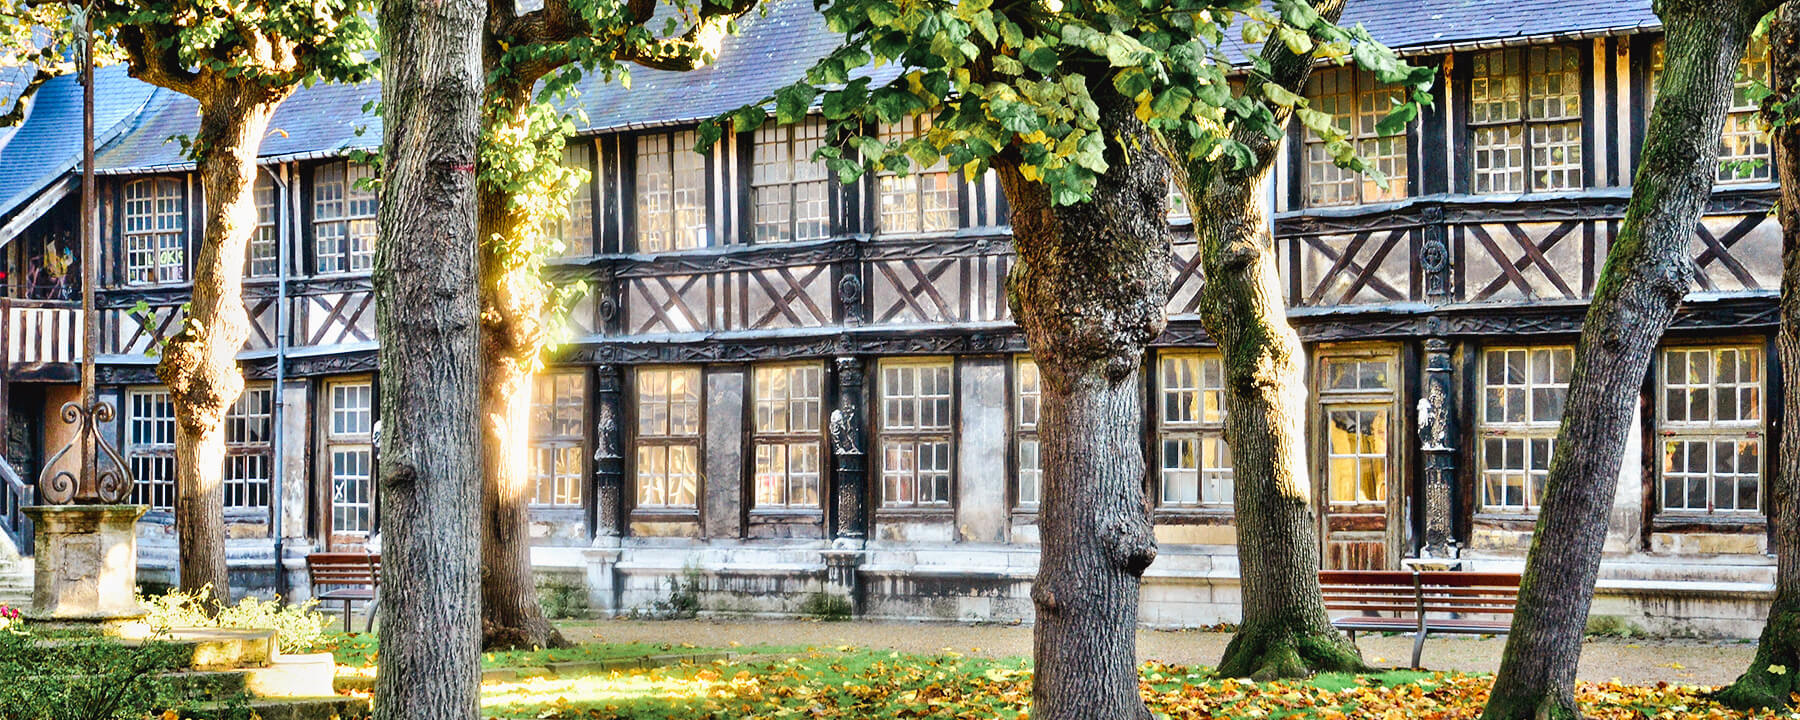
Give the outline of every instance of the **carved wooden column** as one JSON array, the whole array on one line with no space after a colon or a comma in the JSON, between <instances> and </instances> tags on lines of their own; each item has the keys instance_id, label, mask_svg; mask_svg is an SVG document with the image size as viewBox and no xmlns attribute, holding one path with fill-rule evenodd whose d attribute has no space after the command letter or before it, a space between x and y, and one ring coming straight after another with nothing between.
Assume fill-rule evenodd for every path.
<instances>
[{"instance_id":1,"label":"carved wooden column","mask_svg":"<svg viewBox=\"0 0 1800 720\"><path fill-rule=\"evenodd\" d=\"M835 407L831 414L829 427L835 465L835 490L832 535L836 546L860 548L867 532L866 483L866 443L867 425L863 406L864 364L863 359L852 357L838 357L835 362L838 389Z\"/></svg>"},{"instance_id":2,"label":"carved wooden column","mask_svg":"<svg viewBox=\"0 0 1800 720\"><path fill-rule=\"evenodd\" d=\"M1418 410L1419 439L1424 460L1424 543L1420 557L1449 558L1458 555L1454 535L1453 501L1456 471L1456 383L1449 342L1441 337L1428 337L1425 342L1426 355L1422 392Z\"/></svg>"},{"instance_id":3,"label":"carved wooden column","mask_svg":"<svg viewBox=\"0 0 1800 720\"><path fill-rule=\"evenodd\" d=\"M617 539L623 535L624 437L622 402L622 375L620 367L614 364L603 364L596 367L594 480L593 527L596 540L606 538Z\"/></svg>"},{"instance_id":4,"label":"carved wooden column","mask_svg":"<svg viewBox=\"0 0 1800 720\"><path fill-rule=\"evenodd\" d=\"M625 533L623 504L624 444L623 414L621 406L622 380L620 366L613 364L602 364L595 368L595 436L593 501L590 510L590 523L594 536L591 546L583 550L590 607L608 616L618 613L621 589L616 568L622 556L621 539Z\"/></svg>"}]
</instances>

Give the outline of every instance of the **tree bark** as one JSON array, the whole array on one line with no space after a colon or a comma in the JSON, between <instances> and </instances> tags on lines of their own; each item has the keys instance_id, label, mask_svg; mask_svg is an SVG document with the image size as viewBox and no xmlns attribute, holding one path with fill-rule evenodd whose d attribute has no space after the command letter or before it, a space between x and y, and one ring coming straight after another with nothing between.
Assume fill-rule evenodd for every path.
<instances>
[{"instance_id":1,"label":"tree bark","mask_svg":"<svg viewBox=\"0 0 1800 720\"><path fill-rule=\"evenodd\" d=\"M194 140L199 154L198 170L205 203L205 226L193 267L191 298L181 330L164 345L156 375L167 386L175 413L176 532L178 540L180 588L192 592L210 586L222 600L231 597L225 553L224 506L225 416L245 386L235 358L249 336L250 322L242 298L242 280L248 243L256 228L254 189L257 170L255 159L273 113L290 91L275 91L245 83L223 83L201 94L201 126Z\"/></svg>"},{"instance_id":2,"label":"tree bark","mask_svg":"<svg viewBox=\"0 0 1800 720\"><path fill-rule=\"evenodd\" d=\"M1689 248L1694 229L1715 182L1718 143L1738 65L1751 29L1775 3L1765 0L1659 0L1655 8L1667 31L1665 60L1630 203L1599 280L1577 344L1565 408L1522 581L1516 613L1484 719L1577 718L1573 685L1625 443L1637 426L1636 403L1652 354L1690 285L1694 270Z\"/></svg>"},{"instance_id":3,"label":"tree bark","mask_svg":"<svg viewBox=\"0 0 1800 720\"><path fill-rule=\"evenodd\" d=\"M1009 299L1044 379L1041 432L1044 491L1039 518L1042 538L1040 568L1032 593L1035 606L1033 716L1042 720L1150 718L1139 692L1135 642L1141 574L1157 555L1144 487L1145 469L1140 433L1142 416L1137 377L1146 345L1165 329L1170 240L1166 219L1167 161L1153 150L1148 129L1134 116L1132 103L1103 83L1092 89L1109 145L1106 158L1110 168L1088 203L1053 208L1046 186L1026 179L1016 158L1002 156L994 165L1012 210L1014 242L1020 261L1009 277Z\"/></svg>"},{"instance_id":4,"label":"tree bark","mask_svg":"<svg viewBox=\"0 0 1800 720\"><path fill-rule=\"evenodd\" d=\"M1225 374L1225 439L1231 450L1242 597L1242 621L1217 667L1221 676L1268 679L1302 677L1323 671L1358 671L1365 667L1357 647L1330 625L1317 579L1320 557L1304 431L1305 404L1304 349L1288 320L1276 252L1265 205L1270 174L1281 141L1241 128L1233 137L1251 148L1255 162L1236 170L1216 171L1208 158L1190 160L1187 146L1171 144L1178 179L1192 203L1205 280L1199 309L1202 325L1221 349ZM1297 55L1273 38L1261 52L1271 65L1269 75L1252 78L1243 96L1261 98L1261 86L1268 82L1300 95L1312 68L1313 54ZM1337 22L1345 0L1318 0L1311 5L1324 20ZM1270 106L1280 128L1289 121L1292 109Z\"/></svg>"},{"instance_id":5,"label":"tree bark","mask_svg":"<svg viewBox=\"0 0 1800 720\"><path fill-rule=\"evenodd\" d=\"M1783 267L1779 327L1776 339L1782 382L1783 417L1792 419L1782 425L1776 471L1767 479L1777 567L1774 599L1756 653L1748 669L1733 683L1717 692L1717 701L1740 710L1790 706L1793 693L1800 692L1800 502L1800 421L1800 369L1800 184L1791 180L1800 179L1800 126L1779 109L1796 99L1796 82L1800 82L1800 0L1783 2L1769 28L1773 95L1763 101L1764 115L1773 127L1774 177L1783 178L1777 212L1783 234Z\"/></svg>"},{"instance_id":6,"label":"tree bark","mask_svg":"<svg viewBox=\"0 0 1800 720\"><path fill-rule=\"evenodd\" d=\"M482 420L484 436L484 532L482 584L484 649L566 647L569 643L545 617L538 599L530 556L529 507L533 489L530 474L529 425L533 384L546 334L543 322L547 301L540 277L507 247L541 228L526 227L527 218L513 210L515 197L485 181L478 189L478 226L483 334ZM532 79L518 80L508 75L488 87L489 123L523 124L521 113L531 103ZM484 62L490 74L498 63L500 50L490 37ZM485 133L504 133L508 127L487 127ZM484 161L478 161L478 176L489 172ZM507 243L493 242L495 238L509 238Z\"/></svg>"},{"instance_id":7,"label":"tree bark","mask_svg":"<svg viewBox=\"0 0 1800 720\"><path fill-rule=\"evenodd\" d=\"M381 650L375 705L377 719L473 720L479 716L479 589L481 486L480 378L475 171L483 81L481 51L483 8L482 0L386 0L379 9L385 123L379 233L374 272L384 432L379 460L380 514L385 535L380 638Z\"/></svg>"}]
</instances>

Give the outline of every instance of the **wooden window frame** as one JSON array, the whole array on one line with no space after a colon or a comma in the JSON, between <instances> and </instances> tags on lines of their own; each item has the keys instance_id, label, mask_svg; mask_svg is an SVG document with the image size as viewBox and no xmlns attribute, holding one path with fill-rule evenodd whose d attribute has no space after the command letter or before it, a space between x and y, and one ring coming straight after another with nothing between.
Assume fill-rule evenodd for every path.
<instances>
[{"instance_id":1,"label":"wooden window frame","mask_svg":"<svg viewBox=\"0 0 1800 720\"><path fill-rule=\"evenodd\" d=\"M597 150L593 142L585 139L567 144L562 155L562 163L566 167L587 171L587 179L576 184L569 192L566 214L549 223L548 234L563 245L560 255L567 258L588 257L597 254L600 245L595 210L601 206L598 200L603 179L596 163ZM585 234L575 231L585 227Z\"/></svg>"},{"instance_id":2,"label":"wooden window frame","mask_svg":"<svg viewBox=\"0 0 1800 720\"><path fill-rule=\"evenodd\" d=\"M274 423L275 390L269 384L253 384L247 386L225 416L226 432L226 458L224 472L224 504L227 515L249 515L268 517L272 507L270 495L275 489L274 475L273 439L277 429Z\"/></svg>"},{"instance_id":3,"label":"wooden window frame","mask_svg":"<svg viewBox=\"0 0 1800 720\"><path fill-rule=\"evenodd\" d=\"M176 497L175 435L175 413L172 398L165 387L127 388L125 395L124 454L136 483L132 493L132 503L149 506L152 512L173 513ZM155 410L154 415L146 417L145 410Z\"/></svg>"},{"instance_id":4,"label":"wooden window frame","mask_svg":"<svg viewBox=\"0 0 1800 720\"><path fill-rule=\"evenodd\" d=\"M588 471L587 428L589 422L587 398L589 394L588 377L584 369L544 370L535 376L532 390L528 469L532 490L527 504L533 508L552 509L577 509L585 506ZM575 428L573 433L540 432L546 428L554 430L572 419ZM572 402L560 392L567 381L574 393ZM565 453L574 450L574 464L572 469L565 466ZM573 499L565 492L564 481L572 477ZM548 385L552 395L546 404L542 391ZM572 407L575 418L563 417L563 413ZM544 460L548 453L551 467L546 472Z\"/></svg>"},{"instance_id":5,"label":"wooden window frame","mask_svg":"<svg viewBox=\"0 0 1800 720\"><path fill-rule=\"evenodd\" d=\"M1715 177L1715 186L1728 186L1775 182L1773 166L1774 158L1768 134L1761 127L1761 107L1746 96L1747 91L1757 83L1768 84L1772 58L1765 36L1752 36L1738 67L1738 76L1735 80L1731 103L1727 108L1726 123L1721 132L1719 159L1720 166ZM1657 81L1662 68L1665 37L1659 36L1643 46L1650 57L1645 65L1642 113L1646 127L1657 97ZM1727 154L1727 138L1736 137L1759 149L1747 155ZM1761 162L1746 175L1732 163Z\"/></svg>"},{"instance_id":6,"label":"wooden window frame","mask_svg":"<svg viewBox=\"0 0 1800 720\"><path fill-rule=\"evenodd\" d=\"M253 189L254 202L256 206L256 225L247 247L244 274L248 278L269 278L279 275L282 207L282 193L267 169L258 172Z\"/></svg>"},{"instance_id":7,"label":"wooden window frame","mask_svg":"<svg viewBox=\"0 0 1800 720\"><path fill-rule=\"evenodd\" d=\"M1755 522L1764 517L1768 499L1766 464L1771 454L1768 431L1768 358L1763 343L1747 341L1674 346L1659 348L1654 366L1656 395L1656 431L1654 505L1659 517L1700 518L1728 518ZM1733 441L1754 443L1757 448L1753 467L1757 488L1754 507L1717 508L1717 442ZM1670 443L1701 443L1707 447L1708 469L1702 483L1706 507L1668 507L1669 447ZM1742 409L1742 392L1748 388L1755 396L1755 419L1719 420L1716 416L1721 385L1718 376L1720 355L1728 352L1753 354L1747 365L1757 374L1753 382L1738 381L1731 384ZM1711 377L1704 384L1682 383L1671 386L1672 354L1707 353ZM1699 422L1688 417L1673 420L1672 392L1682 392L1687 399L1692 390L1706 391L1708 419ZM1740 470L1735 476L1747 475Z\"/></svg>"},{"instance_id":8,"label":"wooden window frame","mask_svg":"<svg viewBox=\"0 0 1800 720\"><path fill-rule=\"evenodd\" d=\"M1404 200L1408 195L1413 150L1410 128L1394 135L1379 135L1374 127L1387 115L1386 107L1379 107L1384 99L1405 99L1406 92L1403 86L1381 86L1372 73L1352 66L1318 69L1307 82L1306 97L1315 110L1322 104L1319 88L1327 77L1348 76L1350 108L1347 113L1329 113L1348 123L1344 141L1355 147L1358 155L1366 159L1389 158L1398 172L1388 171L1389 189L1383 192L1366 174L1336 167L1332 160L1325 140L1309 129L1301 129L1302 142L1297 157L1302 201L1307 208L1340 207ZM1315 197L1311 167L1320 162L1340 176L1333 182L1340 185L1346 177L1351 183L1349 197L1335 202L1323 202ZM1397 142L1400 148L1397 155L1381 156L1368 153L1364 148L1377 146L1384 141Z\"/></svg>"},{"instance_id":9,"label":"wooden window frame","mask_svg":"<svg viewBox=\"0 0 1800 720\"><path fill-rule=\"evenodd\" d=\"M379 197L376 192L355 187L362 179L373 176L374 169L366 164L347 161L334 161L315 165L311 171L310 197L313 271L319 275L336 275L366 273L372 271ZM322 196L331 187L337 187L340 194L335 197ZM339 208L327 214L324 208L335 203ZM332 227L333 239L327 240L323 232ZM325 179L325 173L337 173L337 179ZM359 227L367 228L367 234L354 231Z\"/></svg>"},{"instance_id":10,"label":"wooden window frame","mask_svg":"<svg viewBox=\"0 0 1800 720\"><path fill-rule=\"evenodd\" d=\"M1461 131L1468 165L1465 171L1467 193L1481 195L1499 195L1573 191L1590 187L1593 181L1594 139L1592 135L1593 53L1589 42L1574 42L1523 46L1469 52L1458 58L1463 91ZM1571 93L1565 90L1563 98L1573 96L1582 107L1574 116L1535 117L1532 113L1532 54L1552 50L1573 54L1576 60L1576 78L1578 83ZM1482 56L1504 57L1507 53L1518 53L1519 65L1516 77L1519 82L1517 101L1519 105L1518 118L1499 120L1476 120L1474 110L1475 59ZM1481 129L1510 128L1518 129L1520 161L1518 167L1520 188L1478 188L1479 169L1475 158L1481 150L1474 141ZM1578 174L1578 183L1562 187L1540 186L1537 174L1544 169L1534 164L1533 155L1538 145L1533 138L1533 128L1571 125L1580 136L1574 146L1582 155L1572 170ZM1558 172L1567 172L1572 168L1562 167ZM1489 73L1489 77L1506 77Z\"/></svg>"},{"instance_id":11,"label":"wooden window frame","mask_svg":"<svg viewBox=\"0 0 1800 720\"><path fill-rule=\"evenodd\" d=\"M1039 431L1042 414L1042 373L1031 355L1018 355L1013 358L1013 383L1010 398L1010 414L1013 438L1012 466L1013 470L1012 505L1015 512L1036 513L1041 506L1043 489L1042 476L1042 448Z\"/></svg>"},{"instance_id":12,"label":"wooden window frame","mask_svg":"<svg viewBox=\"0 0 1800 720\"><path fill-rule=\"evenodd\" d=\"M1567 380L1556 382L1556 363L1560 360L1567 363L1568 372L1572 373L1574 347L1570 344L1550 343L1539 345L1511 345L1482 348L1479 354L1480 374L1477 385L1477 446L1474 450L1475 506L1479 514L1503 517L1526 517L1535 515L1541 500L1541 483L1547 476L1561 422L1561 411L1552 419L1537 419L1539 393L1560 390L1565 407L1567 400ZM1490 354L1524 353L1525 379L1520 382L1510 382L1503 378L1497 385L1492 377ZM1489 419L1488 396L1496 389L1502 390L1504 398L1520 392L1522 420L1504 419L1507 411L1503 402L1500 421ZM1535 377L1534 353L1551 353L1551 375L1547 382ZM1505 477L1509 474L1519 474L1522 499L1516 504L1508 501ZM1519 466L1491 464L1495 462L1505 463L1513 454L1510 442L1517 445L1521 460ZM1490 503L1490 484L1499 481L1501 490L1501 503ZM1499 460L1489 459L1496 447L1500 453Z\"/></svg>"},{"instance_id":13,"label":"wooden window frame","mask_svg":"<svg viewBox=\"0 0 1800 720\"><path fill-rule=\"evenodd\" d=\"M765 123L751 134L748 215L745 232L752 245L822 240L833 236L832 204L834 179L825 164L811 160L813 151L827 143L828 127L823 119L815 116L796 124ZM764 208L781 208L783 215L779 218L764 220ZM801 188L816 192L816 198L801 200ZM817 214L803 214L802 208L815 208ZM779 176L774 175L775 168L780 170Z\"/></svg>"},{"instance_id":14,"label":"wooden window frame","mask_svg":"<svg viewBox=\"0 0 1800 720\"><path fill-rule=\"evenodd\" d=\"M705 373L699 365L648 365L634 368L632 375L631 407L632 411L631 466L630 473L633 514L670 515L685 517L697 516L701 504L704 500L704 449L706 400L704 391ZM690 373L694 410L693 431L676 433L672 422L673 402L666 388L661 403L668 407L663 433L644 433L645 375L657 372L670 373L671 381L675 372ZM684 503L670 503L666 501L673 472L669 470L668 459L670 451L676 448L686 448L692 451L694 483L692 501ZM646 503L643 484L646 470L643 460L645 449L664 448L664 462L662 479L664 502Z\"/></svg>"},{"instance_id":15,"label":"wooden window frame","mask_svg":"<svg viewBox=\"0 0 1800 720\"><path fill-rule=\"evenodd\" d=\"M826 439L828 409L826 403L826 370L822 362L759 363L750 368L751 398L746 426L750 429L750 452L745 463L750 479L748 496L751 512L758 514L818 514L822 512L827 494L826 482L831 456ZM793 451L794 447L810 447L814 463L812 485L813 501L793 501ZM782 493L779 501L764 497L762 479L764 448L782 448ZM765 397L764 373L785 373L787 390L783 398ZM811 372L814 393L810 398L793 394L795 372ZM784 406L782 426L764 425L765 406L772 408L778 404ZM810 411L810 428L806 422L793 423L797 403L804 417Z\"/></svg>"},{"instance_id":16,"label":"wooden window frame","mask_svg":"<svg viewBox=\"0 0 1800 720\"><path fill-rule=\"evenodd\" d=\"M1157 510L1165 512L1233 513L1235 497L1220 498L1215 492L1209 499L1206 489L1209 476L1231 490L1235 479L1230 452L1224 438L1224 411L1223 357L1217 350L1197 349L1164 350L1157 353L1154 371L1155 463L1152 467ZM1190 443L1193 449L1194 500L1170 499L1171 471L1186 471L1186 468L1170 467L1172 444ZM1170 392L1195 393L1194 419L1172 419ZM1193 386L1171 387L1168 374L1170 363L1195 361ZM1216 363L1220 382L1215 386L1205 380L1208 361ZM1213 396L1215 411L1208 411L1208 394Z\"/></svg>"},{"instance_id":17,"label":"wooden window frame","mask_svg":"<svg viewBox=\"0 0 1800 720\"><path fill-rule=\"evenodd\" d=\"M186 181L180 178L161 176L142 178L125 183L121 191L121 248L123 252L125 282L131 286L150 286L176 284L187 282L188 216ZM149 195L141 197L131 197L135 188L147 188ZM133 203L146 203L145 212L133 212ZM132 228L135 221L147 223L144 227ZM135 243L143 243L143 247L133 248Z\"/></svg>"},{"instance_id":18,"label":"wooden window frame","mask_svg":"<svg viewBox=\"0 0 1800 720\"><path fill-rule=\"evenodd\" d=\"M374 428L378 399L373 381L367 378L329 381L324 387L322 439L325 451L320 455L330 513L324 520L327 536L367 536L374 530L376 508L374 448ZM346 483L359 481L366 484L366 500L338 500L348 495L338 492L340 479ZM354 473L339 474L338 453L343 452L346 457L356 457L359 450L364 464L360 477ZM359 389L367 396L366 409L357 405L338 406L339 390L353 391ZM360 527L340 526L338 520L345 509L354 512L367 510ZM368 426L340 424L340 411L346 419L367 412Z\"/></svg>"},{"instance_id":19,"label":"wooden window frame","mask_svg":"<svg viewBox=\"0 0 1800 720\"><path fill-rule=\"evenodd\" d=\"M876 445L879 461L875 465L874 487L877 511L884 514L938 514L954 512L957 488L958 373L954 357L933 357L916 358L886 358L877 363L875 418ZM943 406L946 416L942 424L923 425L920 413L926 401L936 402L937 395L924 395L917 391L917 378L913 379L915 391L908 395L891 397L888 370L901 368L943 370L948 387ZM909 443L912 447L913 464L910 478L896 476L896 482L911 484L912 501L890 498L888 491L889 460L887 451L890 443ZM945 457L943 495L939 497L938 488L934 487L931 500L923 501L919 447L927 443L942 446ZM914 420L911 426L890 425L889 400L913 403Z\"/></svg>"},{"instance_id":20,"label":"wooden window frame","mask_svg":"<svg viewBox=\"0 0 1800 720\"><path fill-rule=\"evenodd\" d=\"M958 174L950 170L946 159L940 158L938 163L928 168L911 168L904 174L883 169L873 174L871 193L873 201L870 210L875 221L876 234L886 236L929 236L955 233L961 228L964 211L962 184ZM915 114L895 123L883 123L877 130L878 139L890 145L928 134L931 126L930 117ZM925 188L926 176L941 179L947 186L947 208L927 209L927 197L939 191ZM903 208L901 212L889 213L885 210L889 196L904 198L910 195L912 204L910 210ZM902 214L912 214L913 220L908 227L900 227L886 220L891 215L897 217ZM901 183L907 184L907 188L887 188ZM941 215L948 217L939 219L934 227L931 220Z\"/></svg>"},{"instance_id":21,"label":"wooden window frame","mask_svg":"<svg viewBox=\"0 0 1800 720\"><path fill-rule=\"evenodd\" d=\"M696 130L689 129L640 134L633 144L632 170L633 246L640 253L676 252L701 249L713 246L716 232L712 225L712 187L711 156L694 153L692 149L697 140ZM646 189L651 173L663 173L668 178L667 207L645 208L648 197ZM665 215L667 239L656 243L646 243L647 221L657 215ZM698 223L678 227L683 212L692 212ZM699 198L690 205L677 202L683 196L696 194ZM646 144L660 144L662 148L649 148ZM692 166L682 165L683 160L697 163Z\"/></svg>"}]
</instances>

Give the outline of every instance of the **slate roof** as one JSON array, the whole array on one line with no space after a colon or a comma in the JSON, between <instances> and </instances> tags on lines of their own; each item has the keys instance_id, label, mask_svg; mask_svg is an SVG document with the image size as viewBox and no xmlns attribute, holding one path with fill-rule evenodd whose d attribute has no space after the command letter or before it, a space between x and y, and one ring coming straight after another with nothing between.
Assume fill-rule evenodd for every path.
<instances>
[{"instance_id":1,"label":"slate roof","mask_svg":"<svg viewBox=\"0 0 1800 720\"><path fill-rule=\"evenodd\" d=\"M740 34L726 39L713 66L687 73L634 70L631 89L593 77L586 78L576 103L585 111L584 134L692 122L756 101L796 77L837 41L807 0L775 0L766 15L754 15L741 23ZM1351 0L1343 21L1364 23L1376 37L1399 49L1424 52L1553 37L1635 32L1660 26L1647 0ZM380 96L377 83L358 86L322 85L300 90L278 111L260 153L268 161L343 154L351 148L372 148L380 144L380 119L363 113L363 104ZM170 137L194 132L198 119L192 99L149 87L125 76L119 67L101 71L99 98L116 115L128 108L144 108L126 133L105 143L96 166L100 172L131 173L189 167ZM58 174L73 168L79 134L79 92L66 77L43 89L32 117L9 144L0 148L0 217ZM876 71L891 78L892 68Z\"/></svg>"},{"instance_id":2,"label":"slate roof","mask_svg":"<svg viewBox=\"0 0 1800 720\"><path fill-rule=\"evenodd\" d=\"M73 75L50 79L38 90L27 120L0 149L0 218L29 200L59 177L77 168L81 149L81 85ZM146 104L153 96L167 93L127 78L123 65L96 69L95 125L97 146L116 137L145 115Z\"/></svg>"}]
</instances>

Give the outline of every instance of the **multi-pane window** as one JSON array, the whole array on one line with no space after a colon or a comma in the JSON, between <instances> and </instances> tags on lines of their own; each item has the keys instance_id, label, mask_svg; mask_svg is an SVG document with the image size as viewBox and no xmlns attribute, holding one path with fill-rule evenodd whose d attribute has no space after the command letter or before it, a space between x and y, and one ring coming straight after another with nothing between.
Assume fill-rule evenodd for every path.
<instances>
[{"instance_id":1,"label":"multi-pane window","mask_svg":"<svg viewBox=\"0 0 1800 720\"><path fill-rule=\"evenodd\" d=\"M173 509L175 497L175 416L172 402L167 390L131 390L127 395L126 455L130 471L137 482L133 489L133 503L149 506L153 510L169 511Z\"/></svg>"},{"instance_id":2,"label":"multi-pane window","mask_svg":"<svg viewBox=\"0 0 1800 720\"><path fill-rule=\"evenodd\" d=\"M185 280L185 225L184 186L180 180L171 178L152 178L132 182L125 186L123 208L123 239L126 261L126 281L131 284L148 284L178 282Z\"/></svg>"},{"instance_id":3,"label":"multi-pane window","mask_svg":"<svg viewBox=\"0 0 1800 720\"><path fill-rule=\"evenodd\" d=\"M319 273L353 272L369 270L372 266L377 228L377 191L369 185L374 171L367 164L335 162L316 167L313 177L314 270Z\"/></svg>"},{"instance_id":4,"label":"multi-pane window","mask_svg":"<svg viewBox=\"0 0 1800 720\"><path fill-rule=\"evenodd\" d=\"M753 455L755 509L794 509L819 507L822 457L822 367L816 364L759 366L754 369L754 412Z\"/></svg>"},{"instance_id":5,"label":"multi-pane window","mask_svg":"<svg viewBox=\"0 0 1800 720\"><path fill-rule=\"evenodd\" d=\"M888 508L948 507L951 500L952 450L953 366L949 360L883 361L881 368L879 393L881 402L880 435L882 491L881 505Z\"/></svg>"},{"instance_id":6,"label":"multi-pane window","mask_svg":"<svg viewBox=\"0 0 1800 720\"><path fill-rule=\"evenodd\" d=\"M582 372L544 372L535 378L531 411L530 445L531 449L532 505L568 507L581 506L584 469L586 375Z\"/></svg>"},{"instance_id":7,"label":"multi-pane window","mask_svg":"<svg viewBox=\"0 0 1800 720\"><path fill-rule=\"evenodd\" d=\"M1160 505L1167 507L1229 506L1232 501L1234 479L1230 452L1224 440L1224 375L1222 357L1215 353L1167 353L1160 357L1158 370L1160 465Z\"/></svg>"},{"instance_id":8,"label":"multi-pane window","mask_svg":"<svg viewBox=\"0 0 1800 720\"><path fill-rule=\"evenodd\" d=\"M700 372L698 368L643 368L636 374L637 416L636 460L637 506L648 509L690 509L697 506L701 417Z\"/></svg>"},{"instance_id":9,"label":"multi-pane window","mask_svg":"<svg viewBox=\"0 0 1800 720\"><path fill-rule=\"evenodd\" d=\"M1580 46L1541 46L1487 51L1472 55L1469 122L1473 157L1474 193L1517 193L1578 188L1583 185L1581 66Z\"/></svg>"},{"instance_id":10,"label":"multi-pane window","mask_svg":"<svg viewBox=\"0 0 1800 720\"><path fill-rule=\"evenodd\" d=\"M565 256L576 257L594 254L594 218L594 176L591 159L593 148L592 144L585 142L568 146L564 151L563 166L580 170L584 179L570 190L567 215L557 220L551 230L553 236L563 244Z\"/></svg>"},{"instance_id":11,"label":"multi-pane window","mask_svg":"<svg viewBox=\"0 0 1800 720\"><path fill-rule=\"evenodd\" d=\"M1042 472L1041 447L1038 434L1039 422L1041 415L1042 383L1038 368L1031 358L1021 358L1016 362L1015 379L1016 377L1014 415L1017 482L1016 499L1019 506L1029 508L1036 507L1042 500Z\"/></svg>"},{"instance_id":12,"label":"multi-pane window","mask_svg":"<svg viewBox=\"0 0 1800 720\"><path fill-rule=\"evenodd\" d=\"M1755 346L1670 348L1662 352L1661 396L1658 430L1662 439L1661 502L1663 511L1710 513L1758 513L1761 509L1763 430L1763 351Z\"/></svg>"},{"instance_id":13,"label":"multi-pane window","mask_svg":"<svg viewBox=\"0 0 1800 720\"><path fill-rule=\"evenodd\" d=\"M262 509L270 507L269 499L272 461L273 413L273 389L267 386L253 386L245 389L225 417L227 450L224 471L224 504L226 508Z\"/></svg>"},{"instance_id":14,"label":"multi-pane window","mask_svg":"<svg viewBox=\"0 0 1800 720\"><path fill-rule=\"evenodd\" d=\"M1531 512L1537 509L1543 482L1547 478L1555 437L1559 428L1573 362L1573 349L1566 347L1490 348L1483 355L1480 473L1480 506L1486 512Z\"/></svg>"},{"instance_id":15,"label":"multi-pane window","mask_svg":"<svg viewBox=\"0 0 1800 720\"><path fill-rule=\"evenodd\" d=\"M279 220L277 188L272 178L266 172L260 173L253 189L254 201L256 209L256 226L248 245L246 263L246 276L251 277L269 277L278 275Z\"/></svg>"},{"instance_id":16,"label":"multi-pane window","mask_svg":"<svg viewBox=\"0 0 1800 720\"><path fill-rule=\"evenodd\" d=\"M1755 89L1770 79L1770 57L1766 37L1756 36L1749 41L1740 63L1720 141L1717 181L1721 183L1748 182L1767 182L1772 178L1771 153L1768 134L1761 127ZM1653 44L1646 113L1653 107L1658 92L1657 85L1665 65L1665 43L1660 38Z\"/></svg>"},{"instance_id":17,"label":"multi-pane window","mask_svg":"<svg viewBox=\"0 0 1800 720\"><path fill-rule=\"evenodd\" d=\"M830 236L830 213L829 205L830 187L829 171L824 164L812 160L813 153L825 144L825 121L809 117L805 122L791 125L765 124L755 132L754 160L751 183L754 209L754 241L759 243L820 239Z\"/></svg>"},{"instance_id":18,"label":"multi-pane window","mask_svg":"<svg viewBox=\"0 0 1800 720\"><path fill-rule=\"evenodd\" d=\"M1404 134L1380 135L1376 127L1394 105L1404 100L1404 87L1378 85L1372 73L1352 68L1330 68L1315 71L1308 85L1308 102L1312 109L1331 116L1334 126L1345 134L1342 140L1328 140L1308 130L1305 146L1306 197L1309 207L1376 202L1397 199L1405 195L1407 168L1407 139ZM1388 178L1388 188L1384 190L1368 175L1338 167L1332 156L1339 142L1347 144L1374 169Z\"/></svg>"},{"instance_id":19,"label":"multi-pane window","mask_svg":"<svg viewBox=\"0 0 1800 720\"><path fill-rule=\"evenodd\" d=\"M643 135L636 139L636 230L637 248L641 253L700 248L708 245L706 157L692 151L697 141L694 131Z\"/></svg>"},{"instance_id":20,"label":"multi-pane window","mask_svg":"<svg viewBox=\"0 0 1800 720\"><path fill-rule=\"evenodd\" d=\"M363 381L339 383L328 386L328 413L326 438L331 497L331 529L334 534L357 534L370 532L373 516L372 455L374 398L372 384Z\"/></svg>"},{"instance_id":21,"label":"multi-pane window","mask_svg":"<svg viewBox=\"0 0 1800 720\"><path fill-rule=\"evenodd\" d=\"M1390 414L1395 387L1395 364L1391 356L1329 356L1321 360L1321 380L1318 392L1325 435L1325 481L1327 501L1335 506L1386 502L1389 476Z\"/></svg>"},{"instance_id":22,"label":"multi-pane window","mask_svg":"<svg viewBox=\"0 0 1800 720\"><path fill-rule=\"evenodd\" d=\"M928 168L914 167L904 175L884 170L877 175L879 216L878 231L886 234L943 232L955 230L959 223L958 192L953 174L941 158L938 163ZM895 123L883 124L879 131L879 140L891 144L922 136L930 129L930 118L923 116L913 116Z\"/></svg>"}]
</instances>

